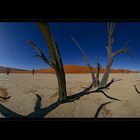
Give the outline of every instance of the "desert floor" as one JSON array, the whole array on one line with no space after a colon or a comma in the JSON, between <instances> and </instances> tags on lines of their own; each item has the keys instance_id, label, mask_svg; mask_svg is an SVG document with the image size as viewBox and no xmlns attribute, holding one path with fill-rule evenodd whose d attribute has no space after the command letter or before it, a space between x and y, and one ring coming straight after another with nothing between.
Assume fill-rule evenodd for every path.
<instances>
[{"instance_id":1,"label":"desert floor","mask_svg":"<svg viewBox=\"0 0 140 140\"><path fill-rule=\"evenodd\" d=\"M121 102L109 99L100 93L93 93L86 95L75 101L70 103L63 104L59 106L55 109L46 115L45 118L56 117L79 117L94 118L95 112L96 114L97 109L101 104L109 101L113 101L113 102L104 106L100 112L99 117L140 117L140 94L137 93L134 88L134 83L140 91L140 73L132 73L130 74L110 74L110 81L113 77L119 79L121 78L122 80L114 83L110 86L110 90L104 92L108 95L121 100ZM56 101L58 97L58 91L56 75L54 74L37 74L33 76L30 74L11 74L8 76L5 74L0 74L0 95L5 96L6 94L12 97L6 100L0 98L0 103L11 110L18 113L22 115L27 115L35 110L34 109L37 98L34 94L39 94L42 98L41 104L42 108L46 107L50 105ZM67 85L67 89L68 95L75 94L83 90L84 87L88 87L91 82L91 78L90 74L66 74ZM0 117L4 117L1 113Z\"/></svg>"}]
</instances>

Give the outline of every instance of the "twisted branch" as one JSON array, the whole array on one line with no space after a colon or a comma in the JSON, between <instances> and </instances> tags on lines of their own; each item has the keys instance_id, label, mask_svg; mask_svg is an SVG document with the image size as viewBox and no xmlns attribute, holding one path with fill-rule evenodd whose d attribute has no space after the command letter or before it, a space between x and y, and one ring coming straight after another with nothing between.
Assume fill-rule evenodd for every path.
<instances>
[{"instance_id":1,"label":"twisted branch","mask_svg":"<svg viewBox=\"0 0 140 140\"><path fill-rule=\"evenodd\" d=\"M49 65L54 68L55 68L55 66L53 62L48 58L46 58L46 57L42 51L41 50L41 49L36 46L36 44L31 41L26 42L37 52L38 52L38 55L35 55L35 57L39 57Z\"/></svg>"},{"instance_id":2,"label":"twisted branch","mask_svg":"<svg viewBox=\"0 0 140 140\"><path fill-rule=\"evenodd\" d=\"M72 36L71 37L72 41L73 40L76 45L80 50L81 51L83 60L85 61L87 66L89 67L91 75L92 75L92 80L95 86L96 84L96 80L95 75L92 69L92 66L91 66L88 58L86 54L82 48L80 46L76 39Z\"/></svg>"}]
</instances>

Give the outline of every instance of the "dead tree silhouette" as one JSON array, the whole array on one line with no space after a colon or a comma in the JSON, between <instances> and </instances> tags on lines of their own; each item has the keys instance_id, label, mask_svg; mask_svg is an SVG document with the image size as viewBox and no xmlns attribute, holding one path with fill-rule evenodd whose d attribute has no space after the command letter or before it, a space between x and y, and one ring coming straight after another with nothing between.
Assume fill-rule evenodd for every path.
<instances>
[{"instance_id":1,"label":"dead tree silhouette","mask_svg":"<svg viewBox=\"0 0 140 140\"><path fill-rule=\"evenodd\" d=\"M100 82L99 80L99 76L101 68L101 66L99 62L98 61L98 57L96 57L96 85L94 86L98 87Z\"/></svg>"},{"instance_id":2,"label":"dead tree silhouette","mask_svg":"<svg viewBox=\"0 0 140 140\"><path fill-rule=\"evenodd\" d=\"M49 28L48 24L45 22L38 22L37 24L44 38L48 48L49 52L50 57L49 55L48 59L43 52L36 46L36 44L31 41L28 41L28 43L37 53L38 51L38 55L36 55L36 56L41 58L44 62L51 66L56 72L59 88L59 99L61 102L65 101L67 97L66 86L66 82L65 75L64 71L63 64L60 53L58 47L58 45L50 31Z\"/></svg>"},{"instance_id":3,"label":"dead tree silhouette","mask_svg":"<svg viewBox=\"0 0 140 140\"><path fill-rule=\"evenodd\" d=\"M115 57L120 54L122 53L126 53L128 55L132 57L133 56L129 54L131 53L129 53L131 49L125 46L127 46L129 42L129 41L126 42L121 49L115 52L112 52L113 43L114 43L113 35L115 27L115 23L112 22L107 24L108 30L108 46L106 48L108 56L108 59L104 74L100 83L99 86L105 86L108 80L110 71L111 69L111 67Z\"/></svg>"},{"instance_id":4,"label":"dead tree silhouette","mask_svg":"<svg viewBox=\"0 0 140 140\"><path fill-rule=\"evenodd\" d=\"M90 62L86 54L82 48L82 46L81 48L77 40L72 36L71 37L72 41L73 40L76 45L80 50L82 54L82 58L86 63L86 64L88 67L90 71L92 79L92 86L95 86L97 82L97 80L95 76L95 74L92 69L92 65L91 67Z\"/></svg>"},{"instance_id":5,"label":"dead tree silhouette","mask_svg":"<svg viewBox=\"0 0 140 140\"><path fill-rule=\"evenodd\" d=\"M105 71L101 80L102 81L99 81L99 77L101 66L99 63L97 57L96 60L96 77L95 74L92 69L92 67L89 62L89 60L83 49L82 49L77 41L74 37L71 37L73 41L74 41L76 45L80 50L82 54L83 58L83 59L86 63L90 70L92 77L92 79L94 87L102 87L106 85L108 81L109 76L112 64L114 60L114 58L118 55L122 53L125 53L132 57L133 56L129 54L131 53L129 53L131 49L126 47L128 45L129 41L126 42L121 49L115 52L112 52L113 42L114 44L113 35L115 27L115 23L111 22L107 24L108 34L108 46L106 47L108 58L106 66Z\"/></svg>"},{"instance_id":6,"label":"dead tree silhouette","mask_svg":"<svg viewBox=\"0 0 140 140\"><path fill-rule=\"evenodd\" d=\"M11 69L10 68L6 68L6 72L8 76L9 75L11 71Z\"/></svg>"},{"instance_id":7,"label":"dead tree silhouette","mask_svg":"<svg viewBox=\"0 0 140 140\"><path fill-rule=\"evenodd\" d=\"M121 70L122 76L124 74L124 70L122 68Z\"/></svg>"},{"instance_id":8,"label":"dead tree silhouette","mask_svg":"<svg viewBox=\"0 0 140 140\"><path fill-rule=\"evenodd\" d=\"M94 86L92 85L97 83L98 86L99 84L99 78L100 66L97 59L96 60L97 69L96 78L95 75L92 71L92 67L90 66L89 61L86 55L82 49L78 46L81 50L83 54L84 58L84 59L87 63L88 67L90 68L93 81L92 82L90 86L86 88L82 91L73 95L69 96L67 96L66 89L66 83L64 70L63 65L59 51L58 46L54 38L49 30L47 23L41 22L39 22L38 25L40 30L44 37L48 47L50 56L47 58L41 50L36 45L36 44L31 41L28 41L28 44L32 46L32 48L36 50L38 53L37 57L39 57L45 62L55 69L58 81L59 89L59 97L57 101L47 107L43 108L41 108L41 98L37 93L36 95L37 99L35 107L33 112L28 115L24 116L17 113L0 104L0 112L7 118L43 118L50 112L56 108L60 105L65 103L69 103L80 99L83 96L93 93L100 93L104 95L108 98L112 100L121 101L121 100L111 97L104 92L104 89L109 90L109 87L115 82L121 80L121 79L116 80L113 78L110 82L105 84L102 86L96 87L94 90L90 91L92 88ZM127 53L128 49L124 48L123 52ZM110 32L113 32L112 31L112 23L110 26ZM121 50L117 52L116 53L115 55L123 51ZM109 34L111 37L112 40L112 34L113 33ZM76 40L72 39L77 43ZM106 71L105 74L107 73L108 74ZM99 115L99 110L98 113Z\"/></svg>"},{"instance_id":9,"label":"dead tree silhouette","mask_svg":"<svg viewBox=\"0 0 140 140\"><path fill-rule=\"evenodd\" d=\"M32 70L32 74L34 77L35 72L34 67Z\"/></svg>"}]
</instances>

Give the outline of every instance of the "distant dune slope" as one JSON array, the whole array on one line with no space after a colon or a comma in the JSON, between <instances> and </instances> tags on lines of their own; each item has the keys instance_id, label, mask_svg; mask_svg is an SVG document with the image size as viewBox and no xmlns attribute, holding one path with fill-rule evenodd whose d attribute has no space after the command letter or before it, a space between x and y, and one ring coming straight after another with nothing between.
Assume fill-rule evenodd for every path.
<instances>
[{"instance_id":1,"label":"distant dune slope","mask_svg":"<svg viewBox=\"0 0 140 140\"><path fill-rule=\"evenodd\" d=\"M88 67L86 66L71 65L64 65L64 69L65 73L90 73L90 71ZM128 73L135 72L130 70L125 69L121 70L122 69L111 69L111 73L120 73L125 72L123 73ZM42 73L55 73L54 69L50 68L46 69L43 69L37 70L37 72ZM105 70L103 67L101 70L101 72L102 74ZM96 72L96 68L93 68L93 71Z\"/></svg>"},{"instance_id":2,"label":"distant dune slope","mask_svg":"<svg viewBox=\"0 0 140 140\"><path fill-rule=\"evenodd\" d=\"M13 73L31 73L31 71L30 70L18 69L14 68L10 68L10 72ZM8 68L10 67L6 67L0 66L0 73L6 73Z\"/></svg>"},{"instance_id":3,"label":"distant dune slope","mask_svg":"<svg viewBox=\"0 0 140 140\"><path fill-rule=\"evenodd\" d=\"M86 73L90 73L90 71L88 67L87 66L73 65L64 65L64 69L65 73L70 74L79 74ZM28 73L32 73L32 70L27 70L12 68L10 68L11 73L26 73L24 74ZM133 73L136 71L133 71L125 69L111 69L111 73ZM35 70L35 73L55 73L55 70L51 68L47 68L45 69L41 69ZM6 73L7 68L5 67L0 66L0 73ZM102 74L105 70L103 67L101 70L101 72ZM96 72L96 68L93 68L93 72Z\"/></svg>"}]
</instances>

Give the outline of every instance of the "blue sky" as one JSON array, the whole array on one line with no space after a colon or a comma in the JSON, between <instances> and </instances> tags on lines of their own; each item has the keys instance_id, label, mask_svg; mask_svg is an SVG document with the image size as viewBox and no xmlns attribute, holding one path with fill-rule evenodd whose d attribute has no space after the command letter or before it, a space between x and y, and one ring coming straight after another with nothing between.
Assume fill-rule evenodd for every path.
<instances>
[{"instance_id":1,"label":"blue sky","mask_svg":"<svg viewBox=\"0 0 140 140\"><path fill-rule=\"evenodd\" d=\"M98 56L100 64L104 67L106 65L107 57L106 49L105 48L107 44L107 27L106 22L50 22L49 24L51 32L52 32L59 46L60 51L64 64L86 65L82 59L81 53L69 36L73 36L78 41L80 45L85 51L90 60L91 65L95 67L95 57ZM0 66L5 66L26 69L31 69L34 67L35 69L39 68L43 68L50 67L45 63L41 59L33 57L37 53L26 43L29 39L36 43L38 47L42 49L47 57L48 53L47 46L42 35L39 30L35 22L0 22ZM114 44L113 49L114 51L120 49L126 41L130 40L128 47L132 48L132 52L133 58L132 58L125 54L122 54L116 57L112 66L114 68L119 68L135 70L140 70L140 22L117 22L116 25L114 35Z\"/></svg>"}]
</instances>

